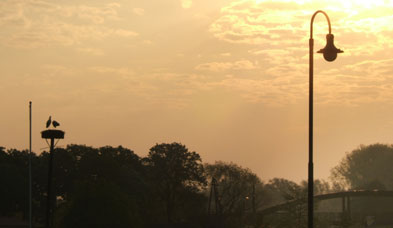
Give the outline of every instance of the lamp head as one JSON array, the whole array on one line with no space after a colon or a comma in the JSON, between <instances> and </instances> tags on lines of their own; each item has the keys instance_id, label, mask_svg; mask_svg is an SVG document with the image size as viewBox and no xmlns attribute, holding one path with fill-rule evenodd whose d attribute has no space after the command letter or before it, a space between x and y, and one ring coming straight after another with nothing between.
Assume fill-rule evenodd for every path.
<instances>
[{"instance_id":1,"label":"lamp head","mask_svg":"<svg viewBox=\"0 0 393 228\"><path fill-rule=\"evenodd\" d=\"M318 53L322 53L325 59L325 60L330 62L335 60L337 58L337 54L339 53L343 53L343 51L339 49L336 48L334 44L334 35L332 34L327 34L326 36L327 42L326 46L322 49L317 52Z\"/></svg>"}]
</instances>

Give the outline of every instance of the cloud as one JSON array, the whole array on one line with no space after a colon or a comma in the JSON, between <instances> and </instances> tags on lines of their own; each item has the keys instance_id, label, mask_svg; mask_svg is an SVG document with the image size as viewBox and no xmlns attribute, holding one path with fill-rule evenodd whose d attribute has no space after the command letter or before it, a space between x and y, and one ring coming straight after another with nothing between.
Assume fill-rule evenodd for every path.
<instances>
[{"instance_id":1,"label":"cloud","mask_svg":"<svg viewBox=\"0 0 393 228\"><path fill-rule=\"evenodd\" d=\"M120 94L124 97L136 97L141 100L146 104L151 105L163 105L174 108L183 108L189 105L189 102L194 94L206 88L206 79L203 75L197 74L185 74L170 72L166 70L159 70L159 73L154 73L139 72L127 67L93 66L87 68L88 74L95 78L91 83L90 87L96 90L105 92L108 96L112 96L112 93Z\"/></svg>"},{"instance_id":2,"label":"cloud","mask_svg":"<svg viewBox=\"0 0 393 228\"><path fill-rule=\"evenodd\" d=\"M393 72L389 54L393 49L393 27L389 24L392 19L393 1L374 2L352 1L327 0L317 1L307 0L301 1L273 0L239 0L230 3L221 9L221 15L209 26L209 32L219 41L247 49L251 59L257 59L261 67L253 70L258 71L262 78L244 77L233 71L231 77L223 80L215 86L224 86L241 92L244 97L250 101L272 101L277 99L284 103L299 99L306 95L308 70L308 43L311 17L316 9L325 9L330 18L336 46L344 51L334 63L326 63L316 54L314 58L315 63L314 70L317 75L316 103L334 104L343 103L355 105L370 102L385 102L393 98L393 93L389 85L393 83ZM327 31L327 24L325 19L321 14L315 18L314 29L315 49L322 48L325 44L325 35ZM199 64L195 69L219 72L226 72L233 69L233 65L229 62L215 62Z\"/></svg>"},{"instance_id":3,"label":"cloud","mask_svg":"<svg viewBox=\"0 0 393 228\"><path fill-rule=\"evenodd\" d=\"M21 48L33 48L53 46L57 45L66 46L81 44L86 41L99 41L111 37L120 37L129 38L138 36L138 33L130 30L120 29L115 29L107 27L85 26L53 21L54 22L49 22L40 26L32 26L28 29L21 29L7 37L3 37L3 43L9 46Z\"/></svg>"},{"instance_id":4,"label":"cloud","mask_svg":"<svg viewBox=\"0 0 393 228\"><path fill-rule=\"evenodd\" d=\"M145 10L142 8L133 8L133 10L132 10L134 14L138 15L139 16L143 16L145 14Z\"/></svg>"},{"instance_id":5,"label":"cloud","mask_svg":"<svg viewBox=\"0 0 393 228\"><path fill-rule=\"evenodd\" d=\"M111 3L112 4L108 4L101 6L103 7L94 7L83 5L75 6L71 6L61 7L60 11L61 11L62 15L66 17L73 17L90 22L96 24L101 24L108 20L118 20L119 18L117 10L120 6L119 4Z\"/></svg>"},{"instance_id":6,"label":"cloud","mask_svg":"<svg viewBox=\"0 0 393 228\"><path fill-rule=\"evenodd\" d=\"M341 1L337 0L327 1L290 1L280 0L276 1L268 0L241 0L232 2L227 6L221 9L221 15L215 22L210 25L209 31L217 38L224 41L234 43L240 43L256 45L269 45L275 47L296 47L304 45L308 38L309 34L309 24L311 20L311 15L315 12L315 8L324 8L331 18L333 33L345 40L346 46L349 46L350 50L355 49L360 45L369 45L369 50L374 51L383 49L383 45L390 43L391 39L386 39L383 33L393 30L389 23L393 18L390 12L393 7L393 1L384 1L384 4L349 1ZM315 19L314 28L316 34L321 33L318 31L326 31L327 24L324 19L319 16ZM316 39L322 40L317 35Z\"/></svg>"},{"instance_id":7,"label":"cloud","mask_svg":"<svg viewBox=\"0 0 393 228\"><path fill-rule=\"evenodd\" d=\"M1 37L2 44L8 46L24 48L34 48L59 45L66 46L81 44L86 41L96 40L97 41L112 37L118 37L129 38L137 36L138 33L127 28L112 25L111 23L120 20L118 12L120 5L116 3L103 4L100 6L74 5L66 5L49 1L44 1L30 0L13 2L15 1L6 0L1 2L1 9L8 9L0 13L0 28L4 32L11 35Z\"/></svg>"},{"instance_id":8,"label":"cloud","mask_svg":"<svg viewBox=\"0 0 393 228\"><path fill-rule=\"evenodd\" d=\"M165 46L163 37L146 35L143 30L136 32L132 27L141 28L139 20L128 21L134 14L143 16L146 9L127 7L117 4L98 3L94 4L80 3L62 3L40 0L10 1L0 1L0 29L9 36L0 36L1 45L28 48L63 46L81 53L88 65L92 63L89 55L111 57L118 67L110 66L100 66L88 67L78 75L88 74L94 79L101 79L103 83L94 84L93 89L106 88L107 93L119 91L124 94L137 94L152 103L169 101L179 106L184 106L193 94L206 90L229 90L244 98L247 102L260 102L275 105L297 102L307 97L308 83L308 45L310 17L315 12L315 8L325 8L331 19L337 47L345 51L334 63L325 63L319 55L315 55L316 95L316 102L325 103L339 103L382 102L393 98L392 86L393 82L392 62L389 55L393 47L393 28L389 24L393 17L390 13L393 5L364 7L359 4L356 10L344 5L337 0L332 0L335 4L328 4L328 1L238 0L228 3L217 15L197 11L201 15L209 15L207 34L201 34L200 46L195 47L193 42L181 33L183 29L178 29L176 34L164 34L173 44ZM323 48L327 25L324 17L320 14L315 21L314 27L315 49ZM130 52L113 51L107 46L114 45L128 45ZM195 26L200 18L191 13L186 15L191 19L184 26ZM181 1L183 7L188 8L192 6L193 1ZM138 53L143 53L135 63L130 63L129 59L135 58ZM184 45L176 45L179 37L184 38ZM150 64L160 65L160 69L156 71L150 69L155 67ZM180 58L186 64L178 66ZM157 23L153 26L165 26ZM115 82L122 85L116 87ZM127 13L130 18L124 18Z\"/></svg>"},{"instance_id":9,"label":"cloud","mask_svg":"<svg viewBox=\"0 0 393 228\"><path fill-rule=\"evenodd\" d=\"M94 48L79 48L76 50L82 53L88 54L96 56L103 56L104 54L104 52L102 50Z\"/></svg>"},{"instance_id":10,"label":"cloud","mask_svg":"<svg viewBox=\"0 0 393 228\"><path fill-rule=\"evenodd\" d=\"M258 4L254 1L236 1L221 10L222 15L210 26L210 32L216 37L221 40L234 43L261 44L277 45L288 44L295 44L301 42L304 32L300 32L303 26L303 22L299 23L302 18L297 15L303 15L303 13L298 14L296 4L291 3L281 4L270 2L266 2Z\"/></svg>"},{"instance_id":11,"label":"cloud","mask_svg":"<svg viewBox=\"0 0 393 228\"><path fill-rule=\"evenodd\" d=\"M287 77L278 78L270 80L251 79L247 79L230 76L216 83L210 83L212 87L226 88L231 91L233 91L240 95L246 102L257 103L261 103L276 106L285 105L298 102L300 100L304 99L305 95L304 90L305 92L306 84L291 84L291 80Z\"/></svg>"},{"instance_id":12,"label":"cloud","mask_svg":"<svg viewBox=\"0 0 393 228\"><path fill-rule=\"evenodd\" d=\"M191 8L192 4L192 0L180 0L181 2L182 7L185 9Z\"/></svg>"},{"instance_id":13,"label":"cloud","mask_svg":"<svg viewBox=\"0 0 393 228\"><path fill-rule=\"evenodd\" d=\"M116 68L114 67L96 66L93 66L88 68L90 71L102 74L112 74L119 75L126 78L131 77L129 76L135 75L135 73L132 69L125 67Z\"/></svg>"},{"instance_id":14,"label":"cloud","mask_svg":"<svg viewBox=\"0 0 393 228\"><path fill-rule=\"evenodd\" d=\"M226 53L222 53L219 55L226 57L230 57L231 55L231 53L227 52Z\"/></svg>"},{"instance_id":15,"label":"cloud","mask_svg":"<svg viewBox=\"0 0 393 228\"><path fill-rule=\"evenodd\" d=\"M195 69L209 71L218 72L230 70L250 70L255 69L258 67L254 63L248 60L239 60L241 61L231 62L213 62L200 64L195 67Z\"/></svg>"},{"instance_id":16,"label":"cloud","mask_svg":"<svg viewBox=\"0 0 393 228\"><path fill-rule=\"evenodd\" d=\"M112 34L122 37L134 37L139 35L139 34L133 31L128 30L124 29L115 29L113 30L108 30L110 35Z\"/></svg>"}]
</instances>

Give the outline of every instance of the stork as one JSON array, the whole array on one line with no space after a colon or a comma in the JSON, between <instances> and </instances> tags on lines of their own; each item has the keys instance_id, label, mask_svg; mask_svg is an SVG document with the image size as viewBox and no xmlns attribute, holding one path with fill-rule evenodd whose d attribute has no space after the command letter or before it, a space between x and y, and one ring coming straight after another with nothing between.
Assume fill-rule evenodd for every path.
<instances>
[{"instance_id":1,"label":"stork","mask_svg":"<svg viewBox=\"0 0 393 228\"><path fill-rule=\"evenodd\" d=\"M54 128L55 128L60 125L55 119L52 123Z\"/></svg>"},{"instance_id":2,"label":"stork","mask_svg":"<svg viewBox=\"0 0 393 228\"><path fill-rule=\"evenodd\" d=\"M49 116L49 118L46 123L46 128L50 128L49 127L52 121L51 120L51 116Z\"/></svg>"}]
</instances>

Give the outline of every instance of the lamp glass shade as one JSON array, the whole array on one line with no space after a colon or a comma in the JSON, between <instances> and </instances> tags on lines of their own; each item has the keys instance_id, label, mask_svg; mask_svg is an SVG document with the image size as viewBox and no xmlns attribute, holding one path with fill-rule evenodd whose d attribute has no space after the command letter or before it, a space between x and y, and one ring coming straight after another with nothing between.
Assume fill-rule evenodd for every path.
<instances>
[{"instance_id":1,"label":"lamp glass shade","mask_svg":"<svg viewBox=\"0 0 393 228\"><path fill-rule=\"evenodd\" d=\"M343 51L335 47L334 42L334 35L332 34L327 34L326 37L327 43L325 47L317 52L318 53L322 53L326 61L330 61L329 62L333 61L337 58L337 54L339 53L343 53Z\"/></svg>"}]
</instances>

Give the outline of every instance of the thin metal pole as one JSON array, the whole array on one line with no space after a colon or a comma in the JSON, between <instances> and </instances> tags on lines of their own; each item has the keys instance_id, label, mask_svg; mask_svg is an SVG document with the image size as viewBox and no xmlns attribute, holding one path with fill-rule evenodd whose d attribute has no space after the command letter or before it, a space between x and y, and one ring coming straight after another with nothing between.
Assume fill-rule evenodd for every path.
<instances>
[{"instance_id":1,"label":"thin metal pole","mask_svg":"<svg viewBox=\"0 0 393 228\"><path fill-rule=\"evenodd\" d=\"M211 214L211 201L213 194L213 183L214 177L211 184L211 186L209 199L208 206L208 215L210 218Z\"/></svg>"},{"instance_id":2,"label":"thin metal pole","mask_svg":"<svg viewBox=\"0 0 393 228\"><path fill-rule=\"evenodd\" d=\"M255 197L256 197L255 190L255 181L253 182L252 191L252 207L253 213L255 216L256 212L256 208Z\"/></svg>"},{"instance_id":3,"label":"thin metal pole","mask_svg":"<svg viewBox=\"0 0 393 228\"><path fill-rule=\"evenodd\" d=\"M50 146L49 163L48 180L47 195L47 199L46 218L46 228L49 228L51 224L52 211L53 211L51 206L53 205L51 204L52 198L52 172L53 168L52 164L53 162L54 144L54 138L51 138L50 141Z\"/></svg>"},{"instance_id":4,"label":"thin metal pole","mask_svg":"<svg viewBox=\"0 0 393 228\"><path fill-rule=\"evenodd\" d=\"M29 105L29 228L32 228L32 163L32 157L31 159L32 153L32 103L30 100Z\"/></svg>"},{"instance_id":5,"label":"thin metal pole","mask_svg":"<svg viewBox=\"0 0 393 228\"><path fill-rule=\"evenodd\" d=\"M350 222L351 218L351 198L348 194L347 199L347 207L348 219Z\"/></svg>"},{"instance_id":6,"label":"thin metal pole","mask_svg":"<svg viewBox=\"0 0 393 228\"><path fill-rule=\"evenodd\" d=\"M313 217L314 213L313 202L313 183L314 179L313 174L313 52L314 40L310 37L309 44L309 152L308 175L308 228L313 228Z\"/></svg>"},{"instance_id":7,"label":"thin metal pole","mask_svg":"<svg viewBox=\"0 0 393 228\"><path fill-rule=\"evenodd\" d=\"M255 180L253 181L252 196L252 202L253 218L253 222L255 227L257 227L256 212L256 201L255 203L256 199L255 201L256 196L255 191Z\"/></svg>"}]
</instances>

